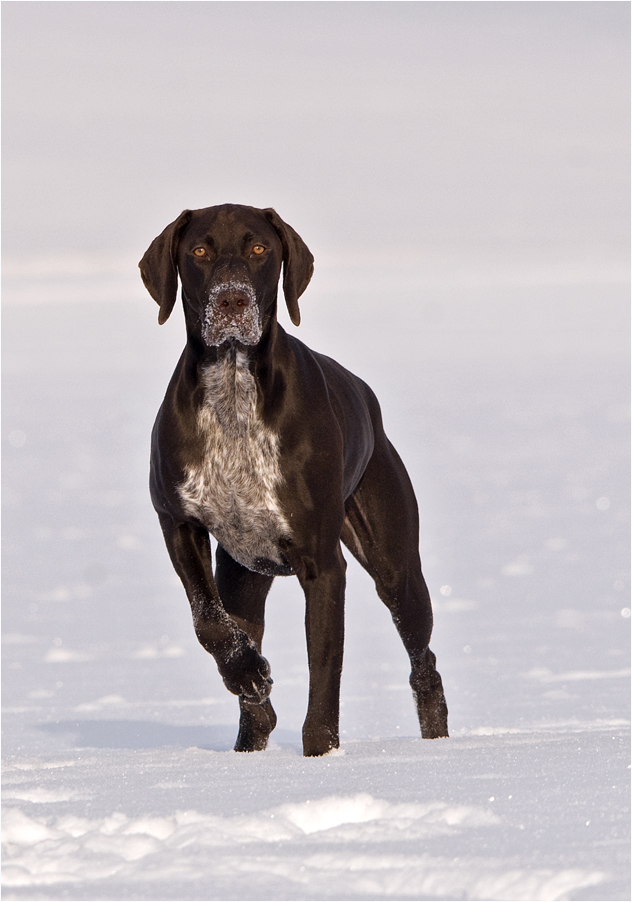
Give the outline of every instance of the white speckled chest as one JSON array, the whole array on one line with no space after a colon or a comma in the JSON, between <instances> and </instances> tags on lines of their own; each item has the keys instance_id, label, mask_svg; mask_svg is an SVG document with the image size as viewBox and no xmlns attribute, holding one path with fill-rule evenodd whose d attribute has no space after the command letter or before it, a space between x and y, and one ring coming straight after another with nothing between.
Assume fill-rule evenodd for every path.
<instances>
[{"instance_id":1,"label":"white speckled chest","mask_svg":"<svg viewBox=\"0 0 632 902\"><path fill-rule=\"evenodd\" d=\"M257 416L256 407L257 395L255 382L245 353L237 351L203 370L206 403L198 413L198 426L204 442L204 455L200 465L186 467L186 477L178 490L186 511L201 521L227 552L242 565L254 571L261 571L263 561L284 565L278 546L280 537L289 538L291 533L278 501L277 490L282 480L279 464L278 436L266 427Z\"/></svg>"}]
</instances>

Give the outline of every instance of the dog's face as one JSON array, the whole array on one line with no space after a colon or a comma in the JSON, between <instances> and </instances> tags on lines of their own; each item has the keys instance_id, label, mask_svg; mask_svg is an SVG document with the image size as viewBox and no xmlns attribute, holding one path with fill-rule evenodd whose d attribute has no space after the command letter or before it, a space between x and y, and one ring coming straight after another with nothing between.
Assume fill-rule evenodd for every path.
<instances>
[{"instance_id":1,"label":"dog's face","mask_svg":"<svg viewBox=\"0 0 632 902\"><path fill-rule=\"evenodd\" d=\"M272 210L227 204L193 211L185 211L155 239L139 264L145 285L160 307L159 322L165 322L175 302L178 274L182 282L188 322L207 347L216 347L231 338L245 345L257 345L276 308L277 289L282 265L284 270L283 289L291 318L296 326L300 321L298 298L309 282L313 269L313 257L299 235Z\"/></svg>"},{"instance_id":2,"label":"dog's face","mask_svg":"<svg viewBox=\"0 0 632 902\"><path fill-rule=\"evenodd\" d=\"M218 346L231 337L246 345L256 345L260 340L264 325L274 308L283 257L283 250L280 238L268 219L260 211L231 207L217 207L195 212L181 234L177 254L177 262L186 301L200 321L202 338L207 346Z\"/></svg>"}]
</instances>

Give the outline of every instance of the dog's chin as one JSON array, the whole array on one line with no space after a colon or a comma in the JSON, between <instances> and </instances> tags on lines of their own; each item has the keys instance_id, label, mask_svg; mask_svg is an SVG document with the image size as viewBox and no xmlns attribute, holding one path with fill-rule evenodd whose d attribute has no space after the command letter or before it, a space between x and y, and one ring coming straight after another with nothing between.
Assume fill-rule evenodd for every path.
<instances>
[{"instance_id":1,"label":"dog's chin","mask_svg":"<svg viewBox=\"0 0 632 902\"><path fill-rule=\"evenodd\" d=\"M212 321L207 318L203 324L202 333L203 340L208 347L219 347L227 342L234 342L251 347L257 345L261 338L262 330L258 319L250 318L243 322L233 320L224 322Z\"/></svg>"},{"instance_id":2,"label":"dog's chin","mask_svg":"<svg viewBox=\"0 0 632 902\"><path fill-rule=\"evenodd\" d=\"M224 345L231 346L235 344L250 347L257 346L260 336L256 337L249 335L243 335L239 333L222 333L212 336L204 335L204 341L208 348L220 348Z\"/></svg>"}]
</instances>

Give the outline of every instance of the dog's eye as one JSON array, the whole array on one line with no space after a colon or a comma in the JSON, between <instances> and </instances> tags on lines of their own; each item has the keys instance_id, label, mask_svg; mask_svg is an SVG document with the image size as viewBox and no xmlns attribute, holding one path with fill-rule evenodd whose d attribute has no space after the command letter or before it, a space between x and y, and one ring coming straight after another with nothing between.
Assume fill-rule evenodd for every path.
<instances>
[{"instance_id":1,"label":"dog's eye","mask_svg":"<svg viewBox=\"0 0 632 902\"><path fill-rule=\"evenodd\" d=\"M265 252L265 248L261 245L257 244L252 249L253 254L257 255L261 255Z\"/></svg>"},{"instance_id":2,"label":"dog's eye","mask_svg":"<svg viewBox=\"0 0 632 902\"><path fill-rule=\"evenodd\" d=\"M197 247L193 249L193 254L199 257L205 256L206 254L206 250L202 247Z\"/></svg>"}]
</instances>

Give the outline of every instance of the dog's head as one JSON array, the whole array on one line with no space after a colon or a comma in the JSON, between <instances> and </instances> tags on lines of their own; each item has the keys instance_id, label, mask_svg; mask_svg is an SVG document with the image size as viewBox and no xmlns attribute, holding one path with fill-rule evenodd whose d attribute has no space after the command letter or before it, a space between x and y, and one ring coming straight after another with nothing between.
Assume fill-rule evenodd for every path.
<instances>
[{"instance_id":1,"label":"dog's head","mask_svg":"<svg viewBox=\"0 0 632 902\"><path fill-rule=\"evenodd\" d=\"M179 275L182 283L185 302L205 344L210 347L218 346L231 337L246 345L257 344L268 321L275 311L279 277L283 266L283 289L291 320L297 326L300 321L298 299L309 283L313 270L313 257L299 235L270 208L262 210L247 206L227 204L198 210L186 210L152 242L139 264L143 281L150 294L159 305L159 324L167 320L175 303Z\"/></svg>"}]
</instances>

